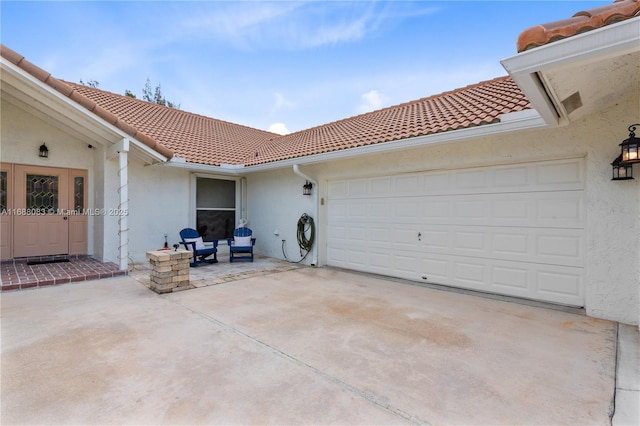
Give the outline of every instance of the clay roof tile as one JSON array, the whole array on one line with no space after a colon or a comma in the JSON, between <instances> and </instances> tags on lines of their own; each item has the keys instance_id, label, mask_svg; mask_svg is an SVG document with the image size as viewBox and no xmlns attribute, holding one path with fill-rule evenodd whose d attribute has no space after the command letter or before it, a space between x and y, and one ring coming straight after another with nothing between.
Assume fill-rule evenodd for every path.
<instances>
[{"instance_id":1,"label":"clay roof tile","mask_svg":"<svg viewBox=\"0 0 640 426\"><path fill-rule=\"evenodd\" d=\"M523 31L519 36L516 44L518 52L521 52L596 29L618 22L638 16L640 16L640 1L636 0L616 0L614 3L577 13L571 18L538 25L529 28Z\"/></svg>"}]
</instances>

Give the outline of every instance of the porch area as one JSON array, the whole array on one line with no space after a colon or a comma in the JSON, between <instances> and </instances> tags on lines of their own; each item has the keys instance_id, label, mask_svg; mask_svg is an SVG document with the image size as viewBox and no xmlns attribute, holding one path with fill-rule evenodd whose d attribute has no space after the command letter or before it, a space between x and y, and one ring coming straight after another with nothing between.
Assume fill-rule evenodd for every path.
<instances>
[{"instance_id":1,"label":"porch area","mask_svg":"<svg viewBox=\"0 0 640 426\"><path fill-rule=\"evenodd\" d=\"M46 256L0 261L0 291L18 290L41 287L121 276L126 275L127 271L120 270L117 264L110 262L101 262L91 257L85 256Z\"/></svg>"},{"instance_id":2,"label":"porch area","mask_svg":"<svg viewBox=\"0 0 640 426\"><path fill-rule=\"evenodd\" d=\"M255 255L253 263L245 261L230 263L228 254L218 254L218 263L210 264L202 264L197 267L190 267L189 274L189 285L186 289L190 289L211 286L244 279L303 268L308 266L277 259ZM137 281L150 288L150 266L148 262L144 263L140 262L130 264L128 274Z\"/></svg>"}]
</instances>

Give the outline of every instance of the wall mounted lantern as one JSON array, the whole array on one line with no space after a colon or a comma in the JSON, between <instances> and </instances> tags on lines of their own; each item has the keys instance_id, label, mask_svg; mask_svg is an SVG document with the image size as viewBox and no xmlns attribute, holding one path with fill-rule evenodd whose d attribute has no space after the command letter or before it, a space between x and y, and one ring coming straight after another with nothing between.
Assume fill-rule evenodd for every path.
<instances>
[{"instance_id":1,"label":"wall mounted lantern","mask_svg":"<svg viewBox=\"0 0 640 426\"><path fill-rule=\"evenodd\" d=\"M636 126L640 126L640 124L633 124L628 127L629 133L629 138L625 140L620 144L621 148L621 164L632 164L640 162L640 154L639 150L640 142L640 138L637 138L635 135Z\"/></svg>"},{"instance_id":2,"label":"wall mounted lantern","mask_svg":"<svg viewBox=\"0 0 640 426\"><path fill-rule=\"evenodd\" d=\"M303 195L311 195L312 191L313 184L310 182L308 181L307 180L303 186Z\"/></svg>"},{"instance_id":3,"label":"wall mounted lantern","mask_svg":"<svg viewBox=\"0 0 640 426\"><path fill-rule=\"evenodd\" d=\"M44 158L48 158L49 152L49 151L45 144L43 143L39 148L39 157Z\"/></svg>"},{"instance_id":4,"label":"wall mounted lantern","mask_svg":"<svg viewBox=\"0 0 640 426\"><path fill-rule=\"evenodd\" d=\"M622 163L622 153L611 163L613 169L613 173L612 180L627 180L634 179L632 175L632 164L627 163L627 164Z\"/></svg>"}]
</instances>

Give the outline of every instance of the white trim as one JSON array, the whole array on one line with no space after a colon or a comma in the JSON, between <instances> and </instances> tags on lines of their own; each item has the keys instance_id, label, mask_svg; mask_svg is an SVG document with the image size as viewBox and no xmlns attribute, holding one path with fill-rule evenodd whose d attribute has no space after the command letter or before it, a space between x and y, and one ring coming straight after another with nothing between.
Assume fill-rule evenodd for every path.
<instances>
[{"instance_id":1,"label":"white trim","mask_svg":"<svg viewBox=\"0 0 640 426\"><path fill-rule=\"evenodd\" d=\"M582 64L635 52L640 49L640 17L627 20L560 40L522 52L514 56L501 60L501 64L522 90L548 125L567 124L567 117L561 116L560 100L545 88L541 74L553 68L559 68L564 66Z\"/></svg>"}]
</instances>

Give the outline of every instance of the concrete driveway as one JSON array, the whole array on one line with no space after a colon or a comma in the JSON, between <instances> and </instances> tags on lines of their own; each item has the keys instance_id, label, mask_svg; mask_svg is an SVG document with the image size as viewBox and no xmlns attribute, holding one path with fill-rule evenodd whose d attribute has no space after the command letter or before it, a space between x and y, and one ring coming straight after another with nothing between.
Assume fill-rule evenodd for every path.
<instances>
[{"instance_id":1,"label":"concrete driveway","mask_svg":"<svg viewBox=\"0 0 640 426\"><path fill-rule=\"evenodd\" d=\"M616 324L570 313L443 291L330 269L303 268L160 296L128 277L2 294L2 424L441 424L609 424L614 392Z\"/></svg>"}]
</instances>

